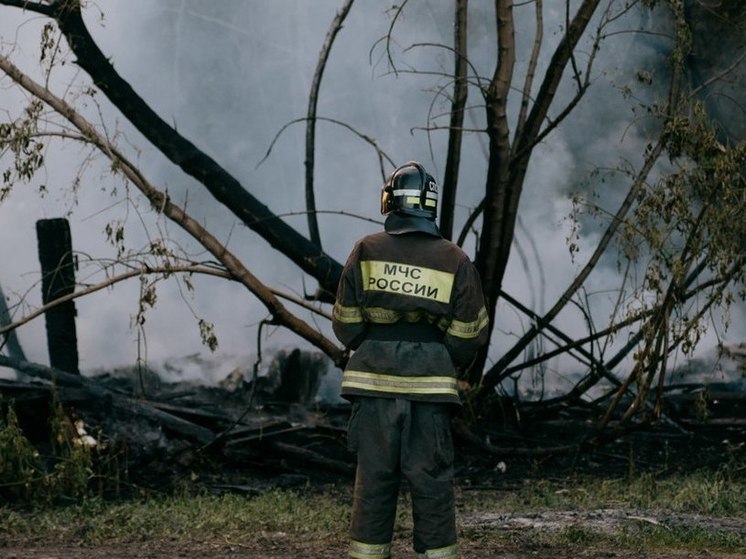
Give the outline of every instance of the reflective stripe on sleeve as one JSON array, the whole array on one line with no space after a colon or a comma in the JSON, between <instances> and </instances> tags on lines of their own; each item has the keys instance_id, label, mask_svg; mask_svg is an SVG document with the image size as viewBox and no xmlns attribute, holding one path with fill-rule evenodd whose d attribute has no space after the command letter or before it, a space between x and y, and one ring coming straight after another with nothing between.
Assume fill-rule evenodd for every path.
<instances>
[{"instance_id":1,"label":"reflective stripe on sleeve","mask_svg":"<svg viewBox=\"0 0 746 559\"><path fill-rule=\"evenodd\" d=\"M477 318L475 321L465 322L454 320L448 325L447 333L453 336L466 339L470 339L478 337L480 333L488 324L489 320L486 308L483 306L480 310Z\"/></svg>"},{"instance_id":2,"label":"reflective stripe on sleeve","mask_svg":"<svg viewBox=\"0 0 746 559\"><path fill-rule=\"evenodd\" d=\"M368 544L352 540L349 547L349 557L356 559L390 559L391 555L391 549L392 545L390 543L384 544Z\"/></svg>"},{"instance_id":3,"label":"reflective stripe on sleeve","mask_svg":"<svg viewBox=\"0 0 746 559\"><path fill-rule=\"evenodd\" d=\"M356 389L387 393L423 394L448 394L458 396L457 382L455 378L447 376L419 376L415 377L409 376L387 375L350 370L343 372L342 388Z\"/></svg>"},{"instance_id":4,"label":"reflective stripe on sleeve","mask_svg":"<svg viewBox=\"0 0 746 559\"><path fill-rule=\"evenodd\" d=\"M332 313L334 320L335 320L341 323L354 324L363 322L362 308L356 306L350 307L343 306L337 303L334 304Z\"/></svg>"}]
</instances>

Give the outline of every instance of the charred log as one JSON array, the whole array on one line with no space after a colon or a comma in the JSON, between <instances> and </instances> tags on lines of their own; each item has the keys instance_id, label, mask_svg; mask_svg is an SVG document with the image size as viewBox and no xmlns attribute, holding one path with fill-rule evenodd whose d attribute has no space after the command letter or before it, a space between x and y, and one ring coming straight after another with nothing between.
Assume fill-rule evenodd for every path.
<instances>
[{"instance_id":1,"label":"charred log","mask_svg":"<svg viewBox=\"0 0 746 559\"><path fill-rule=\"evenodd\" d=\"M252 496L266 488L350 481L355 469L355 456L347 450L346 431L349 405L284 403L277 395L282 383L268 384L260 391L253 391L250 383L232 384L232 389L183 383L153 382L147 400L135 397L137 382L111 374L88 378L0 355L0 367L13 367L36 381L0 381L0 407L13 406L29 439L41 444L47 435L52 401L61 404L73 419L81 419L105 448L127 449L118 459L133 483L162 490L171 482L183 484L184 478L215 493L233 492ZM520 479L528 470L564 474L604 467L604 475L624 475L630 468L715 467L724 461L744 458L746 397L738 387L691 385L671 386L666 396L666 412L680 422L676 429L664 421L614 426L603 440L596 439L599 410L591 406L569 405L553 407L556 413L533 413L530 407L496 398L487 402L477 418L456 417L453 422L454 441L458 449L456 464L457 477L469 487L502 485L505 481ZM285 353L273 366L278 377L288 360Z\"/></svg>"}]
</instances>

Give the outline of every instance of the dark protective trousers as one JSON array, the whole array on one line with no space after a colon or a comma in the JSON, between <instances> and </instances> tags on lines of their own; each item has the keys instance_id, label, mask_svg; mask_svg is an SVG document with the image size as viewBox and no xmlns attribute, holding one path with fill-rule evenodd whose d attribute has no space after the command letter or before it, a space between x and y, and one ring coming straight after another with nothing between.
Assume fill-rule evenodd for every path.
<instances>
[{"instance_id":1,"label":"dark protective trousers","mask_svg":"<svg viewBox=\"0 0 746 559\"><path fill-rule=\"evenodd\" d=\"M359 397L353 403L348 432L349 448L358 455L351 526L351 540L368 544L388 544L392 541L400 483L402 476L410 483L414 532L414 548L417 553L456 545L456 530L454 500L454 453L450 422L449 404L411 401L403 399Z\"/></svg>"}]
</instances>

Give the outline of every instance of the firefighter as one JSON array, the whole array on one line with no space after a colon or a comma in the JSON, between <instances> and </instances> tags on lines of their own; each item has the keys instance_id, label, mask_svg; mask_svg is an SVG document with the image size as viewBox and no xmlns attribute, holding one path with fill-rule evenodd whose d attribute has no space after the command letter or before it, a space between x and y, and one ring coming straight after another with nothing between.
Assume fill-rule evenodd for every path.
<instances>
[{"instance_id":1,"label":"firefighter","mask_svg":"<svg viewBox=\"0 0 746 559\"><path fill-rule=\"evenodd\" d=\"M478 349L488 340L488 319L479 277L471 261L457 245L443 238L436 225L439 187L419 162L411 161L395 169L381 190L381 213L386 216L384 231L363 237L355 245L345 265L333 311L333 328L336 336L352 353L342 377L341 395L353 403L347 432L349 448L358 455L350 533L349 557L356 559L389 559L401 477L410 484L414 530L413 547L420 558L458 559L454 499L454 453L449 415L461 403L456 379L472 362Z\"/></svg>"}]
</instances>

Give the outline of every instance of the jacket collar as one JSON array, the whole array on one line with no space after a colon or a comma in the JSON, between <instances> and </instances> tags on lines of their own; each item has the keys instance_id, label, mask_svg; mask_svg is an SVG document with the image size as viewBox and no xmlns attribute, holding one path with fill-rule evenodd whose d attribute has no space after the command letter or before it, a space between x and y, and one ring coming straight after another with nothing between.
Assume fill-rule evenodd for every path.
<instances>
[{"instance_id":1,"label":"jacket collar","mask_svg":"<svg viewBox=\"0 0 746 559\"><path fill-rule=\"evenodd\" d=\"M426 218L402 215L402 214L391 213L386 218L384 227L386 232L390 234L395 235L419 232L428 234L437 237L442 237L442 236L435 222Z\"/></svg>"}]
</instances>

